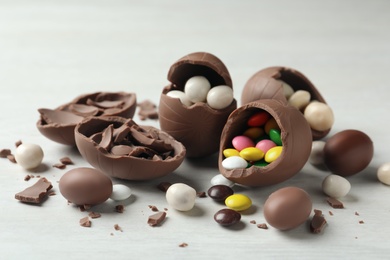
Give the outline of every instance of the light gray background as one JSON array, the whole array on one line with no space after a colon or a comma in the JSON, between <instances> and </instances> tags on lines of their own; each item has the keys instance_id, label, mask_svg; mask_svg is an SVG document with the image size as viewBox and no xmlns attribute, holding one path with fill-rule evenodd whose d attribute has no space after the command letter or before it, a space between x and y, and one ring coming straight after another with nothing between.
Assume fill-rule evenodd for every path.
<instances>
[{"instance_id":1,"label":"light gray background","mask_svg":"<svg viewBox=\"0 0 390 260\"><path fill-rule=\"evenodd\" d=\"M245 258L250 259L294 258L307 259L339 258L348 259L381 259L388 258L390 233L390 188L376 181L376 170L379 165L390 160L389 116L390 20L390 1L308 1L147 1L46 1L40 0L8 1L0 0L0 148L14 148L14 142L18 140L40 144L44 150L47 170L37 174L48 178L53 184L57 195L49 198L41 207L21 204L13 198L15 193L34 183L36 179L26 182L22 180L28 172L6 160L0 160L0 250L2 259L147 259L206 259L212 256L217 259ZM279 65L292 67L304 73L318 88L333 109L336 119L331 135L339 131L350 128L362 130L373 139L375 147L375 156L369 168L349 179L352 185L351 193L344 200L347 209L340 210L332 209L325 203L321 188L321 181L328 173L317 170L308 165L295 177L279 185L254 189L235 188L253 199L252 213L242 216L242 224L230 229L222 228L213 221L213 214L223 206L212 202L210 198L198 199L194 211L182 213L169 208L167 219L161 227L151 228L146 224L150 203L161 209L168 207L163 193L154 188L160 181L183 182L205 192L210 186L209 180L218 173L215 156L205 160L186 160L178 170L165 178L149 182L122 182L132 188L134 195L126 204L126 211L122 214L111 212L115 204L112 200L92 209L103 213L102 218L94 220L91 228L81 228L77 222L87 214L72 206L60 195L57 182L65 171L50 167L66 154L76 162L67 169L88 165L75 150L50 141L42 136L35 127L40 107L53 108L81 94L98 91L122 91L135 92L139 101L150 99L157 103L162 89L167 83L166 75L171 64L184 55L195 51L208 51L221 58L230 71L234 85L235 97L239 101L243 86L252 74L265 67ZM321 235L310 234L305 226L286 232L259 229L249 221L265 222L262 212L263 202L273 190L290 185L302 187L312 195L314 207L323 210L329 225ZM114 223L124 228L122 233L114 230ZM157 122L151 120L144 123L158 126ZM187 248L178 247L183 242L189 243ZM327 214L330 209L334 216Z\"/></svg>"}]
</instances>

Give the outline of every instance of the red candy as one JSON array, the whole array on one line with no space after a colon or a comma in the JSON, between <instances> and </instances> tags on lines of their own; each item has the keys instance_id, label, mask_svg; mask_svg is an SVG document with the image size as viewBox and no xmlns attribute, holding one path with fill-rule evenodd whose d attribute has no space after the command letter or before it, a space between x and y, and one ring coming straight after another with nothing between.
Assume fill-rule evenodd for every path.
<instances>
[{"instance_id":1,"label":"red candy","mask_svg":"<svg viewBox=\"0 0 390 260\"><path fill-rule=\"evenodd\" d=\"M255 114L250 117L247 122L248 126L255 127L263 126L269 119L270 117L269 113L265 112L266 111L262 111L260 112Z\"/></svg>"}]
</instances>

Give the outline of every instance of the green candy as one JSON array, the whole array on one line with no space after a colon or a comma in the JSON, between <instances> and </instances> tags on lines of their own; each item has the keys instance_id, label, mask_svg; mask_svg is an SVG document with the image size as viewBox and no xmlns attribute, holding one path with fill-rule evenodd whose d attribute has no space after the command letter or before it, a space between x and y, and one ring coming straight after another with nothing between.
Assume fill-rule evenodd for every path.
<instances>
[{"instance_id":1,"label":"green candy","mask_svg":"<svg viewBox=\"0 0 390 260\"><path fill-rule=\"evenodd\" d=\"M282 146L281 133L281 131L276 129L271 129L269 133L270 138L276 145L281 146Z\"/></svg>"},{"instance_id":2,"label":"green candy","mask_svg":"<svg viewBox=\"0 0 390 260\"><path fill-rule=\"evenodd\" d=\"M267 161L261 160L260 161L256 161L254 164L255 166L260 167L264 167L268 165L270 163L265 162Z\"/></svg>"}]
</instances>

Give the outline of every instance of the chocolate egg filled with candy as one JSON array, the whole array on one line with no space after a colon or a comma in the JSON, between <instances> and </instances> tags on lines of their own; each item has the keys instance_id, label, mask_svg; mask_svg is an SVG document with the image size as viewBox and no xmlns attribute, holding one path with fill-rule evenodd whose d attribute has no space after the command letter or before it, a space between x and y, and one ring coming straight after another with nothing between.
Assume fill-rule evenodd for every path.
<instances>
[{"instance_id":1,"label":"chocolate egg filled with candy","mask_svg":"<svg viewBox=\"0 0 390 260\"><path fill-rule=\"evenodd\" d=\"M232 82L228 70L221 60L209 53L201 52L197 52L184 56L172 65L168 73L168 79L171 83L164 88L160 98L159 111L160 128L182 143L186 148L187 152L186 157L203 157L214 153L218 151L221 132L229 115L237 106L236 101L233 96Z\"/></svg>"},{"instance_id":2,"label":"chocolate egg filled with candy","mask_svg":"<svg viewBox=\"0 0 390 260\"><path fill-rule=\"evenodd\" d=\"M261 186L270 185L282 182L295 175L305 164L310 154L312 139L310 127L300 111L284 102L277 100L267 99L249 103L236 109L229 117L223 130L220 143L219 162L219 170L224 177L236 183L248 186ZM258 134L255 135L247 129L258 128ZM237 149L238 155L230 150L226 153L227 149ZM264 140L268 140L266 144L260 145ZM246 138L251 139L253 142L248 142ZM268 125L272 125L273 128L268 129ZM273 145L269 144L271 141Z\"/></svg>"}]
</instances>

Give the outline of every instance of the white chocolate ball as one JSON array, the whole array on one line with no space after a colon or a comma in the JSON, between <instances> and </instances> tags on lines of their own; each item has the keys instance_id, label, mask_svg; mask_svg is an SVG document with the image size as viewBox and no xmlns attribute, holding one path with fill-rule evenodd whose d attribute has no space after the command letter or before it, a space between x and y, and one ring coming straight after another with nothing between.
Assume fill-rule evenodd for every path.
<instances>
[{"instance_id":1,"label":"white chocolate ball","mask_svg":"<svg viewBox=\"0 0 390 260\"><path fill-rule=\"evenodd\" d=\"M324 164L324 149L326 142L324 141L313 141L312 143L312 147L311 152L309 158L309 162L314 165L320 165Z\"/></svg>"},{"instance_id":2,"label":"white chocolate ball","mask_svg":"<svg viewBox=\"0 0 390 260\"><path fill-rule=\"evenodd\" d=\"M210 107L214 109L221 109L225 108L231 104L234 98L233 95L233 91L231 87L223 85L219 85L221 86L216 86L210 89L210 90L207 95L207 102Z\"/></svg>"},{"instance_id":3,"label":"white chocolate ball","mask_svg":"<svg viewBox=\"0 0 390 260\"><path fill-rule=\"evenodd\" d=\"M293 106L300 110L306 107L310 102L310 100L311 96L309 92L304 90L299 90L295 92L294 92L288 100L288 103Z\"/></svg>"},{"instance_id":4,"label":"white chocolate ball","mask_svg":"<svg viewBox=\"0 0 390 260\"><path fill-rule=\"evenodd\" d=\"M378 168L377 175L378 180L384 184L389 185L390 185L390 162L382 165Z\"/></svg>"},{"instance_id":5,"label":"white chocolate ball","mask_svg":"<svg viewBox=\"0 0 390 260\"><path fill-rule=\"evenodd\" d=\"M283 93L287 100L294 94L294 90L290 85L285 82L280 80L280 82L282 82Z\"/></svg>"},{"instance_id":6,"label":"white chocolate ball","mask_svg":"<svg viewBox=\"0 0 390 260\"><path fill-rule=\"evenodd\" d=\"M322 131L329 130L333 125L334 121L334 117L333 112L330 107L326 104L321 102L315 101L313 101L306 107L304 112L304 116L308 122L311 128L318 131Z\"/></svg>"},{"instance_id":7,"label":"white chocolate ball","mask_svg":"<svg viewBox=\"0 0 390 260\"><path fill-rule=\"evenodd\" d=\"M180 101L183 105L187 106L191 106L193 103L189 100L187 96L183 91L177 90L171 90L173 91L169 91L166 95L172 98L176 98L180 99Z\"/></svg>"},{"instance_id":8,"label":"white chocolate ball","mask_svg":"<svg viewBox=\"0 0 390 260\"><path fill-rule=\"evenodd\" d=\"M187 211L191 210L194 206L195 205L196 193L195 189L185 184L181 183L177 183L171 185L166 192L166 199L169 205L175 209L181 211Z\"/></svg>"},{"instance_id":9,"label":"white chocolate ball","mask_svg":"<svg viewBox=\"0 0 390 260\"><path fill-rule=\"evenodd\" d=\"M337 175L329 175L323 180L322 185L323 192L329 196L333 198L339 198L343 197L347 195L351 188L351 185L349 181L345 178L341 176Z\"/></svg>"},{"instance_id":10,"label":"white chocolate ball","mask_svg":"<svg viewBox=\"0 0 390 260\"><path fill-rule=\"evenodd\" d=\"M110 197L112 200L119 201L125 200L129 198L132 194L131 189L125 185L121 184L114 184L113 187L112 193Z\"/></svg>"},{"instance_id":11,"label":"white chocolate ball","mask_svg":"<svg viewBox=\"0 0 390 260\"><path fill-rule=\"evenodd\" d=\"M20 145L19 145L16 150L14 155L15 157L16 162L24 168L27 169L33 169L39 166L43 160L44 154L42 149L39 145L35 144L24 143Z\"/></svg>"},{"instance_id":12,"label":"white chocolate ball","mask_svg":"<svg viewBox=\"0 0 390 260\"><path fill-rule=\"evenodd\" d=\"M199 102L205 102L207 97L207 95L211 87L210 83L205 77L201 76L195 76L189 79L188 79L186 83L185 84L184 91L187 97L190 101L194 103Z\"/></svg>"},{"instance_id":13,"label":"white chocolate ball","mask_svg":"<svg viewBox=\"0 0 390 260\"><path fill-rule=\"evenodd\" d=\"M211 186L219 185L223 185L231 187L232 187L236 184L234 182L228 179L221 174L217 174L210 180Z\"/></svg>"}]
</instances>

